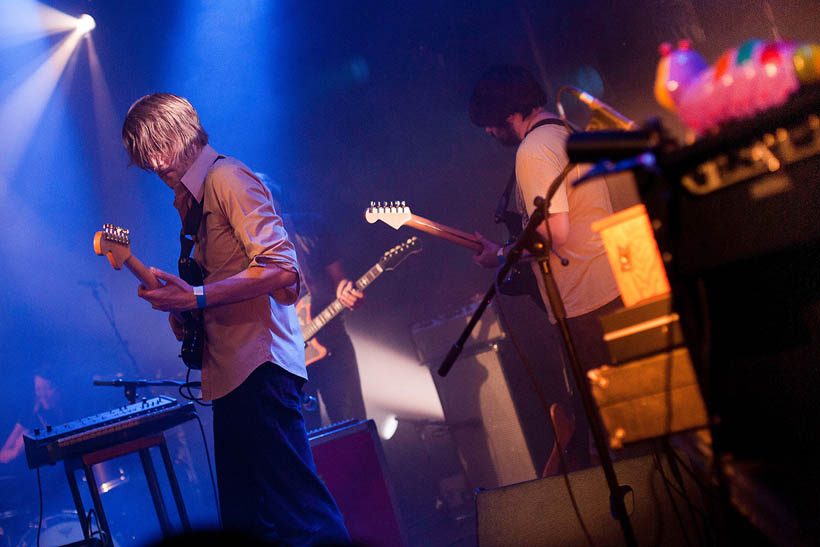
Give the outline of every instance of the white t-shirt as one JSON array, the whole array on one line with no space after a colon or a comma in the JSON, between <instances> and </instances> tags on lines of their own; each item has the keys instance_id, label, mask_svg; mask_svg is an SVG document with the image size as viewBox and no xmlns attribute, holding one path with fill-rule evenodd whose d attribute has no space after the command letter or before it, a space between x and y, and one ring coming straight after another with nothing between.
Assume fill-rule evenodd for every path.
<instances>
[{"instance_id":1,"label":"white t-shirt","mask_svg":"<svg viewBox=\"0 0 820 547\"><path fill-rule=\"evenodd\" d=\"M549 206L549 213L569 212L570 229L567 242L555 251L570 263L563 267L555 253L551 251L549 264L563 301L567 317L575 317L592 311L619 297L619 291L600 236L591 230L590 223L613 213L608 187L602 178L593 179L575 187L571 185L588 167L574 166L555 194ZM565 148L568 132L565 127L558 125L543 125L530 132L520 144L516 154L516 202L519 212L526 213L526 220L534 209L533 201L536 196L545 196L550 185L563 170L568 161ZM538 263L533 263L542 298L547 306L551 322L555 322L546 294Z\"/></svg>"}]
</instances>

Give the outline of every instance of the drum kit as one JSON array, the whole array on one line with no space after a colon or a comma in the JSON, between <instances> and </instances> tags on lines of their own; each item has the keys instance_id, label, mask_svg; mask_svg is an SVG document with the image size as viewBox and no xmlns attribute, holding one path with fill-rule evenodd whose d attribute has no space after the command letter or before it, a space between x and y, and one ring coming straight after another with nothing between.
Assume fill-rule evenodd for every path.
<instances>
[{"instance_id":1,"label":"drum kit","mask_svg":"<svg viewBox=\"0 0 820 547\"><path fill-rule=\"evenodd\" d=\"M0 547L30 547L38 545L37 533L40 528L39 547L53 547L67 545L85 538L76 509L64 509L57 511L50 511L43 515L42 525L39 525L39 517L35 504L29 504L32 508L27 510L17 507L8 506L0 499ZM129 481L128 474L122 465L114 459L94 466L93 470L100 494L104 496ZM13 475L9 476L0 476L0 492L12 490L19 481L19 477ZM92 531L97 529L92 520ZM114 536L114 544L117 545L117 538Z\"/></svg>"}]
</instances>

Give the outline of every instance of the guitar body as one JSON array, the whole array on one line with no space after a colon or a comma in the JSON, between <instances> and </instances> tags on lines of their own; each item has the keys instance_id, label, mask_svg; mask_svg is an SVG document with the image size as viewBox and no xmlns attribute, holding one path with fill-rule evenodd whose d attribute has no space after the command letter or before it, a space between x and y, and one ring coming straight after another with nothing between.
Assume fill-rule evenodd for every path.
<instances>
[{"instance_id":1,"label":"guitar body","mask_svg":"<svg viewBox=\"0 0 820 547\"><path fill-rule=\"evenodd\" d=\"M317 341L315 337L305 342L305 356L306 366L311 364L327 356L328 350ZM313 319L311 316L311 298L310 294L306 294L296 303L295 308L301 328L304 329L310 324Z\"/></svg>"},{"instance_id":2,"label":"guitar body","mask_svg":"<svg viewBox=\"0 0 820 547\"><path fill-rule=\"evenodd\" d=\"M561 471L560 466L561 458L559 453L562 447L565 451L575 432L575 417L562 406L554 402L550 407L550 416L557 438L541 476L546 477L556 475ZM580 463L576 457L564 451L564 458L567 468L568 473L578 469Z\"/></svg>"},{"instance_id":3,"label":"guitar body","mask_svg":"<svg viewBox=\"0 0 820 547\"><path fill-rule=\"evenodd\" d=\"M184 362L190 369L201 370L205 339L203 318L201 309L182 312L184 334L180 356ZM181 278L192 286L198 286L202 285L207 274L199 263L189 257L179 259L178 270Z\"/></svg>"}]
</instances>

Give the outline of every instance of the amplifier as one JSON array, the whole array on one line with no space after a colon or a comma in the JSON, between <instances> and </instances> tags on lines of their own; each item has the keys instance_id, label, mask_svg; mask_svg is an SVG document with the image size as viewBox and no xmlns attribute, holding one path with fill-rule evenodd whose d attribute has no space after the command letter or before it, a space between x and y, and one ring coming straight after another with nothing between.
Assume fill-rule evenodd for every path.
<instances>
[{"instance_id":1,"label":"amplifier","mask_svg":"<svg viewBox=\"0 0 820 547\"><path fill-rule=\"evenodd\" d=\"M679 315L673 308L671 294L667 293L632 307L625 308L599 318L611 358L611 364L616 364L664 351L683 345L684 341Z\"/></svg>"},{"instance_id":2,"label":"amplifier","mask_svg":"<svg viewBox=\"0 0 820 547\"><path fill-rule=\"evenodd\" d=\"M535 478L544 466L552 448L552 439L547 412L540 403L530 377L511 343L495 309L500 303L499 297L493 305L487 307L447 377L441 377L435 370L469 321L480 300L472 300L454 312L437 316L431 320L411 325L411 332L421 362L432 368L432 377L444 411L445 420L456 444L468 482L472 488L491 488ZM504 299L503 311L529 359L533 363L540 383L549 398L555 399L554 392L564 389L560 369L545 361L545 356L554 356L560 348L551 346L542 329L551 328L545 316L529 298L517 297Z\"/></svg>"},{"instance_id":3,"label":"amplifier","mask_svg":"<svg viewBox=\"0 0 820 547\"><path fill-rule=\"evenodd\" d=\"M642 181L642 196L649 211L664 258L678 273L686 275L820 242L820 223L816 223L816 213L820 207L820 108L820 84L804 88L786 104L749 119L727 124L718 134L704 138L691 145L659 156L658 161L663 180Z\"/></svg>"},{"instance_id":4,"label":"amplifier","mask_svg":"<svg viewBox=\"0 0 820 547\"><path fill-rule=\"evenodd\" d=\"M573 506L575 502L592 539L592 545L619 546L626 544L617 520L612 517L607 484L600 466L568 474L574 499L570 499L563 476L550 477L478 492L476 499L478 547L536 546L578 546L590 544L584 534ZM666 547L691 545L688 535L699 526L692 517L703 510L700 498L696 496L689 501L688 510L681 510L663 492L663 479L651 455L613 463L620 484L631 487L632 494L626 497L632 526L639 545L662 545ZM683 474L687 492L697 492L697 486L689 475ZM669 474L668 463L663 463L665 473Z\"/></svg>"},{"instance_id":5,"label":"amplifier","mask_svg":"<svg viewBox=\"0 0 820 547\"><path fill-rule=\"evenodd\" d=\"M816 400L820 384L816 371L820 345L820 228L820 197L820 84L803 88L784 105L721 128L720 132L687 146L658 156L659 176L649 175L639 184L667 268L681 325L713 425L716 444L736 458L766 461L780 474L796 469L795 455L813 463L819 454L807 440L820 428ZM777 431L778 443L760 443L759 431Z\"/></svg>"},{"instance_id":6,"label":"amplifier","mask_svg":"<svg viewBox=\"0 0 820 547\"><path fill-rule=\"evenodd\" d=\"M453 344L460 336L480 303L481 297L477 297L459 308L442 313L431 319L411 325L411 335L421 363L430 365L434 364L438 365L448 352ZM477 324L464 344L463 357L473 353L486 351L493 342L506 338L506 334L503 330L492 307L488 306Z\"/></svg>"},{"instance_id":7,"label":"amplifier","mask_svg":"<svg viewBox=\"0 0 820 547\"><path fill-rule=\"evenodd\" d=\"M352 420L309 432L309 439L318 474L332 494L341 512L354 545L402 546L407 544L401 524L396 498L387 468L381 443L373 420L355 422Z\"/></svg>"},{"instance_id":8,"label":"amplifier","mask_svg":"<svg viewBox=\"0 0 820 547\"><path fill-rule=\"evenodd\" d=\"M669 352L660 353L615 367L605 366L588 372L594 398L597 402L602 420L608 433L611 448L620 448L625 444L687 430L707 426L708 420L705 407L687 348L678 348Z\"/></svg>"}]
</instances>

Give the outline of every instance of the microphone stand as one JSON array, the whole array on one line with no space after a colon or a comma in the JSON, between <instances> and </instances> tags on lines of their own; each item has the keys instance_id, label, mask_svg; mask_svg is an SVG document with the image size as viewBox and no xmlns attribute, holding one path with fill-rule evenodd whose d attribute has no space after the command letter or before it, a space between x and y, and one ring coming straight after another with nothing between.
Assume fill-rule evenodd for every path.
<instances>
[{"instance_id":1,"label":"microphone stand","mask_svg":"<svg viewBox=\"0 0 820 547\"><path fill-rule=\"evenodd\" d=\"M581 365L570 333L563 303L549 265L549 247L540 241L530 246L531 251L537 258L551 308L560 330L569 361L572 368L577 390L582 402L610 493L610 505L613 516L619 521L627 546L636 546L637 542L623 498L632 488L619 485L606 442L602 424L599 419L586 375ZM536 212L541 210L540 218L544 218L548 201L539 197L535 198ZM554 183L548 194L549 199L557 187Z\"/></svg>"},{"instance_id":2,"label":"microphone stand","mask_svg":"<svg viewBox=\"0 0 820 547\"><path fill-rule=\"evenodd\" d=\"M536 207L525 229L508 254L507 258L496 279L504 279L511 268L519 259L525 249L535 256L539 265L550 305L562 335L563 342L572 368L577 390L581 398L610 493L610 505L613 516L618 520L627 545L631 547L638 545L624 501L624 495L632 490L627 486L622 487L618 483L603 431L586 376L580 362L569 330L564 305L549 265L549 256L550 242L545 242L537 231L537 227L546 220L548 205L564 178L562 173L551 184L545 198L536 197L534 203ZM495 282L494 282L456 343L451 348L438 371L440 376L446 376L485 309L495 295Z\"/></svg>"},{"instance_id":3,"label":"microphone stand","mask_svg":"<svg viewBox=\"0 0 820 547\"><path fill-rule=\"evenodd\" d=\"M93 380L93 386L104 386L123 387L126 398L130 404L136 403L137 394L136 390L138 387L161 386L173 386L177 387L184 386L184 382L173 380L146 380L148 379L126 380L119 378L110 381L98 380Z\"/></svg>"}]
</instances>

